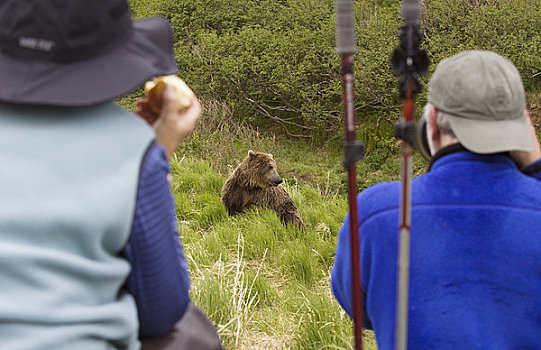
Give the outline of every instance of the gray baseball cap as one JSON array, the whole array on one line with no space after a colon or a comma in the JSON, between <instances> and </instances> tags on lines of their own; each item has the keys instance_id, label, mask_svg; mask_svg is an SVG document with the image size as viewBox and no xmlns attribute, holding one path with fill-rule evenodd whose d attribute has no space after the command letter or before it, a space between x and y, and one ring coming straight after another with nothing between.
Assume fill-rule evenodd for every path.
<instances>
[{"instance_id":1,"label":"gray baseball cap","mask_svg":"<svg viewBox=\"0 0 541 350\"><path fill-rule=\"evenodd\" d=\"M487 51L472 50L463 52L448 58L440 62L430 80L428 87L427 101L434 105L436 109L450 115L449 122L457 138L464 147L472 152L484 154L516 150L529 151L533 148L530 132L530 126L524 114L526 103L524 88L518 70L511 61L493 52Z\"/></svg>"}]
</instances>

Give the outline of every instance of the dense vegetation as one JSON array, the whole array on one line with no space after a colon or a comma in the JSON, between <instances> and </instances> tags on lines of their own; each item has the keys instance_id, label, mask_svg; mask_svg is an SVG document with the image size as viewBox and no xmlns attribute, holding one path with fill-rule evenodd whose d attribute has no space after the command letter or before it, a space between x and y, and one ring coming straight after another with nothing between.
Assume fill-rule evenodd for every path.
<instances>
[{"instance_id":1,"label":"dense vegetation","mask_svg":"<svg viewBox=\"0 0 541 350\"><path fill-rule=\"evenodd\" d=\"M351 349L351 323L333 299L329 286L329 275L333 260L337 233L347 209L345 173L341 166L342 139L340 61L334 50L333 0L131 0L135 18L162 14L172 22L176 43L175 50L181 76L203 101L204 113L200 124L192 136L179 147L176 157L171 163L180 234L190 266L193 300L207 312L219 331L227 349ZM521 72L534 113L541 107L541 7L537 0L423 0L422 28L425 34L423 43L432 61L427 78L441 59L464 49L491 49L510 58ZM389 62L390 55L397 42L397 31L401 23L399 0L354 0L358 50L355 56L355 89L359 137L368 148L367 157L358 164L358 185L361 190L375 182L399 179L399 154L396 140L392 137L394 121L400 117L400 102ZM274 154L287 189L297 204L307 228L305 232L282 226L273 212L253 209L244 215L229 218L220 200L220 189L228 175L250 149ZM425 163L415 154L414 173L423 173ZM131 109L140 90L120 101ZM372 333L367 332L366 349L375 349ZM418 107L424 103L424 92L418 96Z\"/></svg>"},{"instance_id":2,"label":"dense vegetation","mask_svg":"<svg viewBox=\"0 0 541 350\"><path fill-rule=\"evenodd\" d=\"M133 0L136 16L161 15L169 18L173 26L177 43L176 54L182 76L199 95L226 102L234 111L236 120L255 125L264 125L279 133L308 138L318 144L324 143L340 129L341 94L339 60L335 52L333 0ZM529 92L539 92L541 87L541 62L541 7L536 0L433 0L424 2L422 28L425 34L424 44L434 64L443 58L465 49L490 49L509 57L519 67ZM365 123L361 129L362 136L371 150L379 139L372 140L372 135L388 135L391 131L391 125L379 121L395 121L399 115L396 81L390 69L389 58L398 41L397 33L401 20L398 0L359 0L355 1L358 53L355 57L356 105L359 115ZM432 63L429 73L436 67Z\"/></svg>"}]
</instances>

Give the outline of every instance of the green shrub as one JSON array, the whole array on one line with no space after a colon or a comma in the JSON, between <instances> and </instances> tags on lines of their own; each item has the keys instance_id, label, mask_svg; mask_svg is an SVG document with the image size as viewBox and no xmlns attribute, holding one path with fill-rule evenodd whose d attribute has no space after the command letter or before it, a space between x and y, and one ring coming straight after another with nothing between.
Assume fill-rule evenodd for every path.
<instances>
[{"instance_id":1,"label":"green shrub","mask_svg":"<svg viewBox=\"0 0 541 350\"><path fill-rule=\"evenodd\" d=\"M131 0L135 16L161 15L169 18L173 26L176 40L176 56L180 69L180 74L199 95L222 101L232 108L236 120L254 127L265 126L274 132L292 137L307 138L320 145L341 131L341 93L340 60L334 49L334 10L332 0L173 0L151 1ZM430 67L430 73L441 59L465 49L490 49L509 57L518 67L529 92L539 91L541 87L541 75L535 75L541 68L541 8L536 1L528 0L509 1L505 0L432 0L423 2L422 28L426 35L424 42L433 63ZM361 136L370 151L379 147L369 135L379 134L392 139L393 121L400 118L397 80L391 72L389 58L398 41L398 28L402 23L398 0L359 0L354 2L358 51L354 59L357 119L362 125ZM422 104L426 91L419 96L418 105ZM422 79L425 85L429 77Z\"/></svg>"},{"instance_id":2,"label":"green shrub","mask_svg":"<svg viewBox=\"0 0 541 350\"><path fill-rule=\"evenodd\" d=\"M530 92L541 91L541 76L532 76L541 70L541 7L538 1L528 0L509 1L505 0L455 0L451 5L448 1L440 0L427 2L423 17L423 28L427 37L426 43L433 60L432 71L438 61L446 57L466 49L481 49L494 51L510 59L517 67L521 73L525 87Z\"/></svg>"}]
</instances>

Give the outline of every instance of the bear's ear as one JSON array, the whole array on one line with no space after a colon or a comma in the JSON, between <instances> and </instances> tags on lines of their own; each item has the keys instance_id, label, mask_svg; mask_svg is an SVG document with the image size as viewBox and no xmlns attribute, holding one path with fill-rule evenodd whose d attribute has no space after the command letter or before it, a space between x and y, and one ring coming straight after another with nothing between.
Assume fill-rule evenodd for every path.
<instances>
[{"instance_id":1,"label":"bear's ear","mask_svg":"<svg viewBox=\"0 0 541 350\"><path fill-rule=\"evenodd\" d=\"M252 157L256 157L257 155L254 151L250 150L248 152L248 156Z\"/></svg>"},{"instance_id":2,"label":"bear's ear","mask_svg":"<svg viewBox=\"0 0 541 350\"><path fill-rule=\"evenodd\" d=\"M268 156L271 158L273 158L273 155L269 153Z\"/></svg>"}]
</instances>

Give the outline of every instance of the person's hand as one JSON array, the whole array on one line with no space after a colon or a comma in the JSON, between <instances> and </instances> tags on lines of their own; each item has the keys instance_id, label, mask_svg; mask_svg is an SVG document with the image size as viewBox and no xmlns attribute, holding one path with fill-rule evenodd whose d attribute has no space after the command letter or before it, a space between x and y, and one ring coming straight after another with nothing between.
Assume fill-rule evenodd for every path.
<instances>
[{"instance_id":1,"label":"person's hand","mask_svg":"<svg viewBox=\"0 0 541 350\"><path fill-rule=\"evenodd\" d=\"M148 98L143 98L137 101L138 106L136 113L146 121L154 128L156 135L156 142L165 147L168 159L170 159L181 141L191 134L195 127L201 115L202 109L198 99L194 96L191 106L184 110L179 108L178 109L177 96L173 88L166 86L163 91L163 103L161 111L158 115L152 111Z\"/></svg>"},{"instance_id":2,"label":"person's hand","mask_svg":"<svg viewBox=\"0 0 541 350\"><path fill-rule=\"evenodd\" d=\"M159 114L153 112L150 103L149 99L146 95L145 97L139 98L137 101L137 108L134 112L138 115L143 119L150 125L153 126L153 125L158 118Z\"/></svg>"},{"instance_id":3,"label":"person's hand","mask_svg":"<svg viewBox=\"0 0 541 350\"><path fill-rule=\"evenodd\" d=\"M512 158L519 168L523 168L535 162L541 158L541 149L539 141L537 137L535 129L531 121L528 110L525 110L525 116L529 123L531 132L530 134L532 139L533 147L532 151L529 152L525 151L510 151L511 158Z\"/></svg>"}]
</instances>

